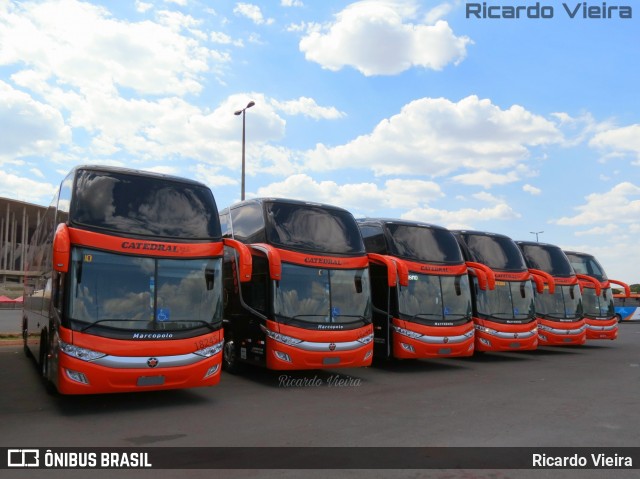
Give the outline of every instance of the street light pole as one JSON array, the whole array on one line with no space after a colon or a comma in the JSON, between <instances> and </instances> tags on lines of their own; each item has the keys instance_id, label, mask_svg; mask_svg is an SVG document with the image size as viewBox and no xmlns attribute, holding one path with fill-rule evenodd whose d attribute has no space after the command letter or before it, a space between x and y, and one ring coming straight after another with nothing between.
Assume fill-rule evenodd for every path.
<instances>
[{"instance_id":1,"label":"street light pole","mask_svg":"<svg viewBox=\"0 0 640 479\"><path fill-rule=\"evenodd\" d=\"M544 231L540 231L536 232L530 232L531 234L535 234L536 238L536 242L539 242L538 235L544 233Z\"/></svg>"},{"instance_id":2,"label":"street light pole","mask_svg":"<svg viewBox=\"0 0 640 479\"><path fill-rule=\"evenodd\" d=\"M235 116L242 114L242 160L241 183L241 201L245 201L245 111L255 105L255 101L250 101L245 108L234 112Z\"/></svg>"}]
</instances>

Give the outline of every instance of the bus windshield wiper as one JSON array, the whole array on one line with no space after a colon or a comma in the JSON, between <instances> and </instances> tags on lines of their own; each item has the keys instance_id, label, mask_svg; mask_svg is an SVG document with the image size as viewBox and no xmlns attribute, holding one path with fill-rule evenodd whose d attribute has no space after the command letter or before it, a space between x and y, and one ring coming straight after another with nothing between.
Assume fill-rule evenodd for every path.
<instances>
[{"instance_id":1,"label":"bus windshield wiper","mask_svg":"<svg viewBox=\"0 0 640 479\"><path fill-rule=\"evenodd\" d=\"M423 316L428 317L434 317L439 319L443 319L443 314L441 313L417 313L411 317L411 319L415 319Z\"/></svg>"},{"instance_id":2,"label":"bus windshield wiper","mask_svg":"<svg viewBox=\"0 0 640 479\"><path fill-rule=\"evenodd\" d=\"M167 321L167 323L198 323L206 327L212 331L214 331L218 329L210 323L206 321L202 320L195 320L189 319L187 320L177 320ZM162 322L158 323L155 324L165 324ZM188 328L191 329L196 329L194 328Z\"/></svg>"},{"instance_id":3,"label":"bus windshield wiper","mask_svg":"<svg viewBox=\"0 0 640 479\"><path fill-rule=\"evenodd\" d=\"M148 320L142 320L122 319L103 319L91 323L86 326L87 327L82 328L79 332L84 332L96 326L101 323L108 322L125 322L123 321L132 322L142 322L147 324ZM78 321L83 322L85 321L78 320Z\"/></svg>"}]
</instances>

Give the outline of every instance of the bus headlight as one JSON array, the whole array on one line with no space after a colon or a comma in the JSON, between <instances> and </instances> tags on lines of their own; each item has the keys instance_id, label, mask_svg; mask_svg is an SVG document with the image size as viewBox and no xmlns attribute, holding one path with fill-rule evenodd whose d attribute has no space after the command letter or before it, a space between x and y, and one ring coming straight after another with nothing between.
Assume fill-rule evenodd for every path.
<instances>
[{"instance_id":1,"label":"bus headlight","mask_svg":"<svg viewBox=\"0 0 640 479\"><path fill-rule=\"evenodd\" d=\"M107 354L76 346L65 342L59 339L59 346L60 350L72 357L85 361L90 362L105 356Z\"/></svg>"},{"instance_id":2,"label":"bus headlight","mask_svg":"<svg viewBox=\"0 0 640 479\"><path fill-rule=\"evenodd\" d=\"M399 327L394 325L395 326L392 326L394 331L400 334L408 337L412 339L416 339L422 337L423 335L419 333Z\"/></svg>"},{"instance_id":3,"label":"bus headlight","mask_svg":"<svg viewBox=\"0 0 640 479\"><path fill-rule=\"evenodd\" d=\"M481 332L484 333L492 335L497 335L498 331L495 330L490 328L485 327L480 325L476 325L476 329Z\"/></svg>"},{"instance_id":4,"label":"bus headlight","mask_svg":"<svg viewBox=\"0 0 640 479\"><path fill-rule=\"evenodd\" d=\"M295 338L289 336L272 331L263 326L262 328L266 335L270 338L274 340L282 343L286 345L295 345L301 343L303 340Z\"/></svg>"},{"instance_id":5,"label":"bus headlight","mask_svg":"<svg viewBox=\"0 0 640 479\"><path fill-rule=\"evenodd\" d=\"M224 344L224 340L213 345L194 352L194 354L201 356L206 358L211 357L221 352Z\"/></svg>"},{"instance_id":6,"label":"bus headlight","mask_svg":"<svg viewBox=\"0 0 640 479\"><path fill-rule=\"evenodd\" d=\"M369 334L363 337L357 339L357 341L363 344L370 344L374 337L374 334L372 333Z\"/></svg>"}]
</instances>

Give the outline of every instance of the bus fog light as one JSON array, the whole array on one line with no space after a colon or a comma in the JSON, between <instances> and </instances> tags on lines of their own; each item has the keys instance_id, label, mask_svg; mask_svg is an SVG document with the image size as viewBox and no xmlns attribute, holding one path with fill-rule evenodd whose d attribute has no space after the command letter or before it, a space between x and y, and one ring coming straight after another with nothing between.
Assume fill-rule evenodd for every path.
<instances>
[{"instance_id":1,"label":"bus fog light","mask_svg":"<svg viewBox=\"0 0 640 479\"><path fill-rule=\"evenodd\" d=\"M486 346L491 347L491 343L488 339L479 337L481 338L478 338L482 344L484 344Z\"/></svg>"},{"instance_id":2,"label":"bus fog light","mask_svg":"<svg viewBox=\"0 0 640 479\"><path fill-rule=\"evenodd\" d=\"M415 351L412 345L403 343L402 342L400 343L403 349L411 353L415 353Z\"/></svg>"},{"instance_id":3,"label":"bus fog light","mask_svg":"<svg viewBox=\"0 0 640 479\"><path fill-rule=\"evenodd\" d=\"M66 369L66 373L69 379L73 380L73 381L88 385L89 385L89 382L87 378L83 373L72 370Z\"/></svg>"},{"instance_id":4,"label":"bus fog light","mask_svg":"<svg viewBox=\"0 0 640 479\"><path fill-rule=\"evenodd\" d=\"M546 342L547 340L548 342L547 336L544 334L540 333L538 334L540 339Z\"/></svg>"},{"instance_id":5,"label":"bus fog light","mask_svg":"<svg viewBox=\"0 0 640 479\"><path fill-rule=\"evenodd\" d=\"M204 376L203 380L217 373L220 367L220 364L216 364L210 368L209 369Z\"/></svg>"},{"instance_id":6,"label":"bus fog light","mask_svg":"<svg viewBox=\"0 0 640 479\"><path fill-rule=\"evenodd\" d=\"M274 350L274 353L277 358L283 361L289 362L290 363L292 362L291 359L288 354L285 353L280 351Z\"/></svg>"},{"instance_id":7,"label":"bus fog light","mask_svg":"<svg viewBox=\"0 0 640 479\"><path fill-rule=\"evenodd\" d=\"M374 351L367 351L367 352L364 357L364 360L367 360L372 356L373 352Z\"/></svg>"}]
</instances>

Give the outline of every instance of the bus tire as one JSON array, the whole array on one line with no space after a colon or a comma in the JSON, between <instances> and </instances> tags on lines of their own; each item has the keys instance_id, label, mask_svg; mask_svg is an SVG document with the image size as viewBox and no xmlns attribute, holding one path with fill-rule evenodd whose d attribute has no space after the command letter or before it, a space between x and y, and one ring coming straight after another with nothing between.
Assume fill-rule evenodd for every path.
<instances>
[{"instance_id":1,"label":"bus tire","mask_svg":"<svg viewBox=\"0 0 640 479\"><path fill-rule=\"evenodd\" d=\"M240 360L238 356L237 349L236 345L233 339L233 336L229 335L229 336L225 338L223 350L223 369L227 372L232 374L236 374L240 372L241 368Z\"/></svg>"},{"instance_id":2,"label":"bus tire","mask_svg":"<svg viewBox=\"0 0 640 479\"><path fill-rule=\"evenodd\" d=\"M50 368L48 348L48 336L45 330L41 334L40 342L39 355L39 371L47 393L52 394L56 392L53 382L50 380L49 376Z\"/></svg>"},{"instance_id":3,"label":"bus tire","mask_svg":"<svg viewBox=\"0 0 640 479\"><path fill-rule=\"evenodd\" d=\"M32 358L33 356L28 346L28 333L27 322L26 318L23 317L22 325L23 347L24 352L27 357Z\"/></svg>"}]
</instances>

